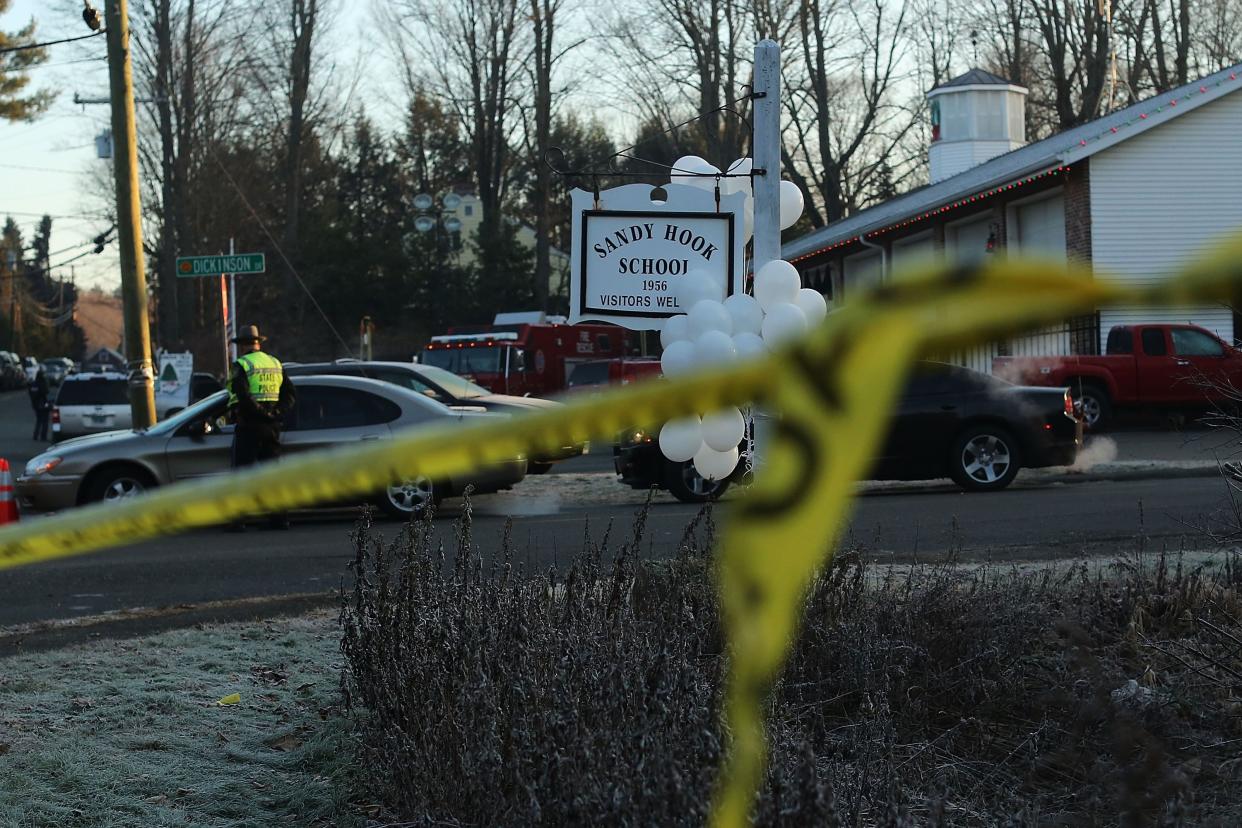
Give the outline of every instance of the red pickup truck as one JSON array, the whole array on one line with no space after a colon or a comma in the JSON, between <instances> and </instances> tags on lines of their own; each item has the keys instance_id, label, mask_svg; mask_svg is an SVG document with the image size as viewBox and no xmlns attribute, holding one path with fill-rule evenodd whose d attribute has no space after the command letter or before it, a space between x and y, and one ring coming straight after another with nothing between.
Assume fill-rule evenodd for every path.
<instances>
[{"instance_id":1,"label":"red pickup truck","mask_svg":"<svg viewBox=\"0 0 1242 828\"><path fill-rule=\"evenodd\" d=\"M1108 421L1115 407L1138 406L1181 408L1203 407L1225 398L1226 387L1242 388L1242 353L1207 330L1191 325L1147 324L1111 328L1104 356L997 357L993 361L993 375L1028 386L1070 387L1073 397L1082 402L1082 411L1088 427L1098 429Z\"/></svg>"}]
</instances>

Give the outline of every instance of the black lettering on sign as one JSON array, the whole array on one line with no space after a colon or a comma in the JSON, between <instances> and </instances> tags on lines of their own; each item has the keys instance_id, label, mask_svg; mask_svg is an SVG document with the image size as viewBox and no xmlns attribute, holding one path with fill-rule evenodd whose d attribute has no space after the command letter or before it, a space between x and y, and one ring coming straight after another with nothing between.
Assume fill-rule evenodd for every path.
<instances>
[{"instance_id":1,"label":"black lettering on sign","mask_svg":"<svg viewBox=\"0 0 1242 828\"><path fill-rule=\"evenodd\" d=\"M791 454L799 465L792 482L786 491L769 493L767 497L761 497L758 488L736 502L741 517L761 520L776 519L797 508L801 502L810 495L810 487L818 468L828 462L813 435L804 423L787 418L778 421L775 430L775 438L792 444L794 449Z\"/></svg>"},{"instance_id":2,"label":"black lettering on sign","mask_svg":"<svg viewBox=\"0 0 1242 828\"><path fill-rule=\"evenodd\" d=\"M828 349L821 355L812 354L807 348L796 349L792 354L792 362L799 372L827 407L837 413L843 412L844 406L839 383L842 363L852 348L854 339L848 330L843 330L830 344Z\"/></svg>"}]
</instances>

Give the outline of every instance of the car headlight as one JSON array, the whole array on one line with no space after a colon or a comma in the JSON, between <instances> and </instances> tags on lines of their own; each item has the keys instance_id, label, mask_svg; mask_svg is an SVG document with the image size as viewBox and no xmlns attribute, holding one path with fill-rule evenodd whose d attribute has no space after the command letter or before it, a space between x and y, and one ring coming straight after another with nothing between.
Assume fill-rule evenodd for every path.
<instances>
[{"instance_id":1,"label":"car headlight","mask_svg":"<svg viewBox=\"0 0 1242 828\"><path fill-rule=\"evenodd\" d=\"M62 458L54 455L41 455L28 462L25 468L25 476L30 477L36 476L50 471L58 466L62 463Z\"/></svg>"}]
</instances>

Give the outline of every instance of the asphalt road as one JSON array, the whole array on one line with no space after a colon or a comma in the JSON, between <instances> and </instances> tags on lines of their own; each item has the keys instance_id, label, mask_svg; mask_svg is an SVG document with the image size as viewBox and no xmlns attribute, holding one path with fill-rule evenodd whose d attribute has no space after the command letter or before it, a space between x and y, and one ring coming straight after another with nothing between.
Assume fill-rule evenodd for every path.
<instances>
[{"instance_id":1,"label":"asphalt road","mask_svg":"<svg viewBox=\"0 0 1242 828\"><path fill-rule=\"evenodd\" d=\"M1032 560L1125 554L1138 548L1199 549L1212 546L1201 527L1223 533L1233 524L1226 485L1218 476L1179 479L1052 483L984 495L967 495L945 487L871 493L859 498L846 541L875 561L896 562L954 555L964 560ZM322 512L299 517L290 532L260 530L241 535L209 530L0 573L0 627L98 614L118 610L332 590L350 577L352 515ZM631 531L633 517L643 497L602 476L590 485L619 489L615 503L593 502L570 487L559 497L525 497L522 484L510 495L478 498L473 536L486 562L496 555L507 516L514 513L513 534L518 561L531 568L563 567L581 549L587 529L598 540L611 520L614 542ZM651 557L669 557L698 509L662 498L651 508L642 550ZM0 401L0 455L23 461L39 449L25 440L29 411L16 405L25 401L6 394ZM449 501L435 525L450 546L458 501ZM576 460L566 470L584 472L609 468L607 453ZM381 530L392 536L399 524L381 523ZM527 488L556 487L554 479Z\"/></svg>"}]
</instances>

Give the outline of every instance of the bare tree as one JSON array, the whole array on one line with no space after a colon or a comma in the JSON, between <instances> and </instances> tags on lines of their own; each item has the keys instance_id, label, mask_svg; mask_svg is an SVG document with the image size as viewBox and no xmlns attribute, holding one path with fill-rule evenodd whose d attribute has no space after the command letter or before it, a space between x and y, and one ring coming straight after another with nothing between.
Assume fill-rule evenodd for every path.
<instances>
[{"instance_id":1,"label":"bare tree","mask_svg":"<svg viewBox=\"0 0 1242 828\"><path fill-rule=\"evenodd\" d=\"M1033 0L1031 8L1040 37L1045 66L1051 83L1051 102L1058 128L1064 130L1093 119L1098 113L1109 70L1109 55L1108 28L1096 0Z\"/></svg>"},{"instance_id":2,"label":"bare tree","mask_svg":"<svg viewBox=\"0 0 1242 828\"><path fill-rule=\"evenodd\" d=\"M398 0L385 21L404 70L410 93L427 86L440 96L457 116L470 149L485 227L498 228L508 181L511 139L520 121L519 103L513 95L518 58L522 53L524 4L519 0L454 0L449 5L431 0Z\"/></svg>"},{"instance_id":3,"label":"bare tree","mask_svg":"<svg viewBox=\"0 0 1242 828\"><path fill-rule=\"evenodd\" d=\"M287 8L288 22L286 33L288 38L287 89L289 118L286 135L286 212L283 244L287 256L295 256L298 243L299 218L302 190L302 168L303 150L308 129L307 108L312 72L312 56L320 14L320 0L289 0Z\"/></svg>"},{"instance_id":4,"label":"bare tree","mask_svg":"<svg viewBox=\"0 0 1242 828\"><path fill-rule=\"evenodd\" d=\"M671 125L698 114L704 117L689 134L713 164L727 164L741 155L749 138L741 120L718 110L729 105L745 114L748 102L742 98L742 83L747 79L754 38L754 8L738 0L649 0L649 4L636 10L626 9L614 24L611 45L620 73L628 79L628 87L643 91L634 102L641 121Z\"/></svg>"},{"instance_id":5,"label":"bare tree","mask_svg":"<svg viewBox=\"0 0 1242 828\"><path fill-rule=\"evenodd\" d=\"M818 227L838 220L864 204L880 173L897 175L893 185L916 170L911 159L900 152L915 123L911 108L896 100L898 84L905 78L903 64L907 52L906 19L909 8L903 1L891 7L882 0L871 0L866 5L838 0L804 0L799 7L796 47L799 61L786 68L787 145L782 153L785 175L811 195L806 211L812 225Z\"/></svg>"},{"instance_id":6,"label":"bare tree","mask_svg":"<svg viewBox=\"0 0 1242 828\"><path fill-rule=\"evenodd\" d=\"M151 263L155 267L161 341L171 346L184 340L190 292L175 274L175 256L197 250L191 212L199 201L194 179L205 162L206 142L231 138L244 90L238 84L236 70L242 58L233 35L235 3L230 0L149 0L135 8L134 43L136 81L146 102L140 114L153 128L139 130L139 148L150 219L155 226Z\"/></svg>"},{"instance_id":7,"label":"bare tree","mask_svg":"<svg viewBox=\"0 0 1242 828\"><path fill-rule=\"evenodd\" d=\"M564 45L558 40L567 10L565 0L530 0L530 20L533 48L527 64L531 79L533 103L533 128L527 130L527 147L534 165L531 212L535 223L535 257L534 290L535 302L541 310L548 310L549 290L551 275L551 244L553 213L552 205L553 191L552 172L542 160L550 147L555 106L561 90L554 88L553 77L564 57L584 42L581 38Z\"/></svg>"}]
</instances>

